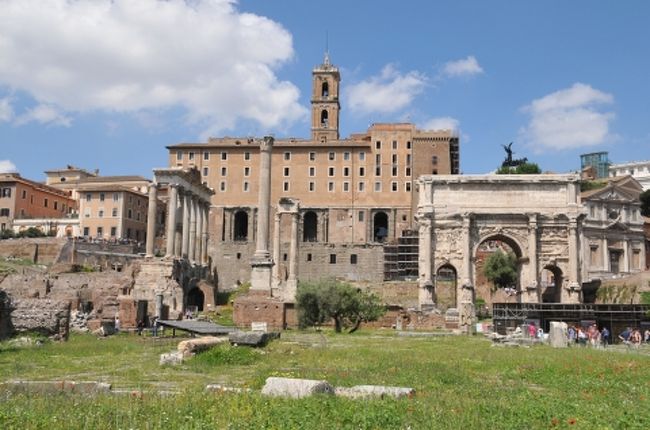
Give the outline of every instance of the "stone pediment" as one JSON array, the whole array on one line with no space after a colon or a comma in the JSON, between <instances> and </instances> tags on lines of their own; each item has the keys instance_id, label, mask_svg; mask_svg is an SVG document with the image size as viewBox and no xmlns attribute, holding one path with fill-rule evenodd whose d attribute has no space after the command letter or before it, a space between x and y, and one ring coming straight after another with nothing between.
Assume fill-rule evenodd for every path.
<instances>
[{"instance_id":1,"label":"stone pediment","mask_svg":"<svg viewBox=\"0 0 650 430\"><path fill-rule=\"evenodd\" d=\"M637 199L636 197L631 195L617 186L611 186L604 189L599 192L597 192L586 198L586 200L594 200L614 202L624 203L628 203L636 201Z\"/></svg>"}]
</instances>

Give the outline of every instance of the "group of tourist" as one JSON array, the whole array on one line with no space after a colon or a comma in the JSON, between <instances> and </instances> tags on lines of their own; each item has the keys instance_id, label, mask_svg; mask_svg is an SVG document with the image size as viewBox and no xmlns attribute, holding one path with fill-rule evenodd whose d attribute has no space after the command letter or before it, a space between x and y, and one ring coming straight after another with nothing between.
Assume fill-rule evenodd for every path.
<instances>
[{"instance_id":1,"label":"group of tourist","mask_svg":"<svg viewBox=\"0 0 650 430\"><path fill-rule=\"evenodd\" d=\"M637 348L640 347L642 342L646 343L650 343L650 329L645 330L642 337L641 330L638 328L627 327L618 337L623 344Z\"/></svg>"},{"instance_id":2,"label":"group of tourist","mask_svg":"<svg viewBox=\"0 0 650 430\"><path fill-rule=\"evenodd\" d=\"M603 327L600 331L596 324L591 324L586 328L579 326L570 325L567 330L567 337L570 345L577 344L580 346L605 347L611 343L611 333L607 327Z\"/></svg>"}]
</instances>

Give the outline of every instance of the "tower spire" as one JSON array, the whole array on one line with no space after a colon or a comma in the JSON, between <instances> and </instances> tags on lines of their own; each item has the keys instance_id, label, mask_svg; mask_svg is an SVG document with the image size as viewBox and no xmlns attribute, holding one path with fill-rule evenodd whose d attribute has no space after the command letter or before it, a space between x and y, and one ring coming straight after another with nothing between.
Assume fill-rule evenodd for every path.
<instances>
[{"instance_id":1,"label":"tower spire","mask_svg":"<svg viewBox=\"0 0 650 430\"><path fill-rule=\"evenodd\" d=\"M329 52L328 41L328 31L326 30L325 50L324 56L324 60L323 64L326 66L329 66L330 64Z\"/></svg>"}]
</instances>

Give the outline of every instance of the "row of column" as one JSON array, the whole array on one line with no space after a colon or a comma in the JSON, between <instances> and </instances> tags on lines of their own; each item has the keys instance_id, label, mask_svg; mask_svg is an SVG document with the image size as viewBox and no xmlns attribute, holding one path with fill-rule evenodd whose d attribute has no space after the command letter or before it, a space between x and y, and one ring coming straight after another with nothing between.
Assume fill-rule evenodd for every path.
<instances>
[{"instance_id":1,"label":"row of column","mask_svg":"<svg viewBox=\"0 0 650 430\"><path fill-rule=\"evenodd\" d=\"M178 185L170 183L168 192L167 231L166 258L184 258L198 264L206 265L208 260L207 253L208 225L209 203L201 199L195 194L188 190L184 190ZM151 258L154 254L155 227L157 208L157 185L151 185L149 189L149 199L147 233L146 254ZM177 232L179 221L181 225L181 233ZM180 212L181 220L177 220L177 212Z\"/></svg>"}]
</instances>

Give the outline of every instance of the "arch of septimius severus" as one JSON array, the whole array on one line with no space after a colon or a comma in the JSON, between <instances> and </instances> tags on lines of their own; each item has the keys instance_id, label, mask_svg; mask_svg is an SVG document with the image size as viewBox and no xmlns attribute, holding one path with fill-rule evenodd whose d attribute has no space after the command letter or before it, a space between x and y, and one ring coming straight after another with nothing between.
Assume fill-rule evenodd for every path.
<instances>
[{"instance_id":1,"label":"arch of septimius severus","mask_svg":"<svg viewBox=\"0 0 650 430\"><path fill-rule=\"evenodd\" d=\"M419 229L419 303L422 310L436 306L436 274L440 268L447 268L457 274L456 300L461 326L471 324L474 315L475 285L477 274L476 256L479 246L487 241L507 242L517 256L520 267L520 276L517 294L522 302L542 302L540 278L542 270L550 270L558 282L556 300L565 303L580 303L580 239L583 214L579 199L579 177L575 175L536 175L422 176L419 181L419 200L417 218Z\"/></svg>"}]
</instances>

